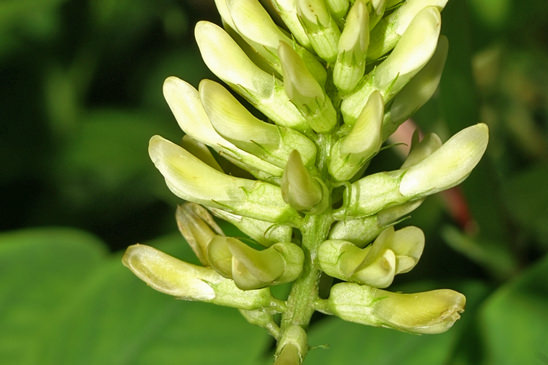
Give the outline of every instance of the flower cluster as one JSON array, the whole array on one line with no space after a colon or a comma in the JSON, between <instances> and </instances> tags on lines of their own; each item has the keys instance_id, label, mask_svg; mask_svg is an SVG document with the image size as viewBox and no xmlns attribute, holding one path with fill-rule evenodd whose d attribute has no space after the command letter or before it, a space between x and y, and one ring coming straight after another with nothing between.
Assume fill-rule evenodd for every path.
<instances>
[{"instance_id":1,"label":"flower cluster","mask_svg":"<svg viewBox=\"0 0 548 365\"><path fill-rule=\"evenodd\" d=\"M225 28L203 20L196 25L195 34L202 57L210 70L236 94L213 80L202 80L197 89L174 76L164 82L164 95L185 137L177 144L155 135L149 145L149 154L172 192L186 202L177 209L176 218L180 230L202 265L188 264L143 244L129 247L122 262L154 289L183 299L203 301L238 308L247 320L265 328L279 341L276 353L279 363L300 363L307 352L306 328L315 310L350 321L420 333L441 333L452 326L465 306L464 295L447 289L413 294L392 293L385 290L393 281L395 275L408 272L418 263L426 238L418 227L393 228L398 222L419 206L425 197L457 185L467 177L483 155L489 138L486 124L472 125L443 143L435 133L414 139L408 157L397 170L368 174L367 167L396 128L428 100L437 88L447 53L447 39L440 37L441 15L446 0L270 0L273 16L256 0L215 0ZM225 235L211 215L235 225L253 240L245 242ZM319 298L318 288L321 275L342 280L331 287L328 298ZM293 283L288 298L274 298L269 287L284 283ZM241 103L241 98L255 108L253 112Z\"/></svg>"}]
</instances>

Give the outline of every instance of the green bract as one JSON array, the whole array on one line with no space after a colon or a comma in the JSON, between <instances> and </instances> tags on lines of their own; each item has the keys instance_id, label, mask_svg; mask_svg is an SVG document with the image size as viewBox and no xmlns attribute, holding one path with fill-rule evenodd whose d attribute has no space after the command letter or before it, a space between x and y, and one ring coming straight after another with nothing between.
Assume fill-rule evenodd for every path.
<instances>
[{"instance_id":1,"label":"green bract","mask_svg":"<svg viewBox=\"0 0 548 365\"><path fill-rule=\"evenodd\" d=\"M212 80L203 80L197 89L175 77L166 78L163 94L185 135L180 145L158 136L151 137L149 155L173 193L185 201L176 211L177 226L203 266L190 265L142 244L129 247L122 261L152 288L185 300L199 300L237 308L249 322L263 327L279 342L275 354L277 364L301 364L308 350L306 329L315 310L353 322L419 333L440 333L450 328L464 309L465 299L461 294L446 289L414 294L398 294L385 291L396 275L408 272L417 264L425 246L425 237L418 227L394 228L429 196L463 182L484 155L488 140L488 127L478 123L459 132L444 142L436 135L414 136L410 152L398 170L369 173L368 163L379 155L390 134L436 92L447 53L448 41L439 35L444 0L272 0L278 25L258 0L215 0L225 29L207 21L198 22L194 33L205 64L233 91ZM251 239L227 238L213 216L235 225ZM333 286L327 299L319 298L319 280L324 275L344 281ZM288 282L292 289L286 298L274 298L269 287ZM247 100L256 110L248 110L232 92Z\"/></svg>"}]
</instances>

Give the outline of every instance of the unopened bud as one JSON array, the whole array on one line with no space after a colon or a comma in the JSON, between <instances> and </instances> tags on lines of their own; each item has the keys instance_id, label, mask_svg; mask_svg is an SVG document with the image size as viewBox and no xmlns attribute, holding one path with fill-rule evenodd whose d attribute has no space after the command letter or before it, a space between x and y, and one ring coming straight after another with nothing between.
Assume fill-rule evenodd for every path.
<instances>
[{"instance_id":1,"label":"unopened bud","mask_svg":"<svg viewBox=\"0 0 548 365\"><path fill-rule=\"evenodd\" d=\"M420 162L410 167L402 178L399 190L402 195L415 198L422 197L436 193L450 188L462 182L470 173L480 160L486 149L488 141L488 128L486 124L480 123L473 126L463 129L452 137L438 149Z\"/></svg>"},{"instance_id":2,"label":"unopened bud","mask_svg":"<svg viewBox=\"0 0 548 365\"><path fill-rule=\"evenodd\" d=\"M326 4L330 12L335 19L338 24L343 23L345 15L347 15L347 12L350 6L350 0L326 0Z\"/></svg>"},{"instance_id":3,"label":"unopened bud","mask_svg":"<svg viewBox=\"0 0 548 365\"><path fill-rule=\"evenodd\" d=\"M391 242L389 244L390 249L393 250L396 256L396 274L399 274L408 272L415 267L421 256L424 248L425 240L424 233L418 227L412 226L408 226L394 232Z\"/></svg>"},{"instance_id":4,"label":"unopened bud","mask_svg":"<svg viewBox=\"0 0 548 365\"><path fill-rule=\"evenodd\" d=\"M163 87L164 96L181 129L189 136L202 143L211 147L221 154L233 163L242 168L253 173L256 177L268 179L268 176L281 176L283 171L282 169L267 162L251 154L240 149L225 139L221 137L213 127L202 105L198 91L188 83L175 77L168 77L165 81Z\"/></svg>"},{"instance_id":5,"label":"unopened bud","mask_svg":"<svg viewBox=\"0 0 548 365\"><path fill-rule=\"evenodd\" d=\"M310 72L298 54L286 42L280 42L278 53L282 64L285 92L291 101L306 118L309 125L315 132L324 133L329 131L336 125L336 112L329 97L325 93L323 89L318 82Z\"/></svg>"},{"instance_id":6,"label":"unopened bud","mask_svg":"<svg viewBox=\"0 0 548 365\"><path fill-rule=\"evenodd\" d=\"M282 179L281 189L283 200L297 210L308 211L318 207L324 197L324 189L320 181L312 177L310 173L303 164L299 153L295 150L290 154Z\"/></svg>"},{"instance_id":7,"label":"unopened bud","mask_svg":"<svg viewBox=\"0 0 548 365\"><path fill-rule=\"evenodd\" d=\"M318 252L318 257L320 266L323 271L330 276L344 280L349 280L358 265L364 260L367 255L367 250L361 249L348 241L340 240L325 240L320 246Z\"/></svg>"},{"instance_id":8,"label":"unopened bud","mask_svg":"<svg viewBox=\"0 0 548 365\"><path fill-rule=\"evenodd\" d=\"M207 253L207 249L208 245L215 235L225 235L205 208L197 204L188 202L177 207L176 214L176 219L179 230L198 258L203 265L208 266Z\"/></svg>"},{"instance_id":9,"label":"unopened bud","mask_svg":"<svg viewBox=\"0 0 548 365\"><path fill-rule=\"evenodd\" d=\"M372 0L367 3L369 10L369 29L371 30L375 28L375 27L383 17L386 9L389 8L389 4L386 3L390 0ZM396 1L402 1L398 0Z\"/></svg>"},{"instance_id":10,"label":"unopened bud","mask_svg":"<svg viewBox=\"0 0 548 365\"><path fill-rule=\"evenodd\" d=\"M278 46L281 41L288 43L294 43L295 51L302 57L308 68L320 83L325 83L326 73L324 68L311 53L301 46L292 41L274 22L268 13L259 2L246 0L226 0L228 13L232 23L231 27L252 47L254 51L266 60L269 66L276 70L281 76L282 70L277 51Z\"/></svg>"},{"instance_id":11,"label":"unopened bud","mask_svg":"<svg viewBox=\"0 0 548 365\"><path fill-rule=\"evenodd\" d=\"M290 101L284 91L281 82L255 65L237 44L223 29L212 23L200 20L195 27L195 35L203 60L212 72L239 93L264 114L280 125L284 125L304 131L308 126L305 119Z\"/></svg>"},{"instance_id":12,"label":"unopened bud","mask_svg":"<svg viewBox=\"0 0 548 365\"><path fill-rule=\"evenodd\" d=\"M429 7L418 13L407 29L396 47L385 60L378 65L369 75L365 83L352 94L343 100L341 108L345 122L352 124L361 112L369 95L375 90L379 90L386 104L422 69L432 56L436 48L441 27L441 17L438 10L433 7Z\"/></svg>"},{"instance_id":13,"label":"unopened bud","mask_svg":"<svg viewBox=\"0 0 548 365\"><path fill-rule=\"evenodd\" d=\"M330 63L335 61L337 54L337 48L340 32L338 27L335 21L329 12L323 1L305 0L296 0L297 8L297 16L306 32L313 48L320 58Z\"/></svg>"},{"instance_id":14,"label":"unopened bud","mask_svg":"<svg viewBox=\"0 0 548 365\"><path fill-rule=\"evenodd\" d=\"M338 181L348 181L378 152L382 144L381 135L381 128L384 112L384 105L383 100L379 92L375 91L370 96L368 101L359 117L349 133L349 134L337 141L332 148L328 168L331 175Z\"/></svg>"},{"instance_id":15,"label":"unopened bud","mask_svg":"<svg viewBox=\"0 0 548 365\"><path fill-rule=\"evenodd\" d=\"M271 0L275 8L285 24L297 41L305 47L310 48L311 43L309 38L301 23L298 18L297 13L297 0Z\"/></svg>"},{"instance_id":16,"label":"unopened bud","mask_svg":"<svg viewBox=\"0 0 548 365\"><path fill-rule=\"evenodd\" d=\"M329 240L321 243L318 255L320 264L323 271L329 275L340 279L382 288L388 287L393 281L395 275L410 271L418 262L424 246L424 236L421 230L415 227L409 227L396 231L391 226L382 232L372 244L362 249L347 241L337 240Z\"/></svg>"},{"instance_id":17,"label":"unopened bud","mask_svg":"<svg viewBox=\"0 0 548 365\"><path fill-rule=\"evenodd\" d=\"M445 6L448 0L407 0L398 8L387 16L383 18L371 32L371 46L368 52L368 59L377 59L393 49L409 26L411 22L418 13L425 8L431 6L436 7L440 12Z\"/></svg>"},{"instance_id":18,"label":"unopened bud","mask_svg":"<svg viewBox=\"0 0 548 365\"><path fill-rule=\"evenodd\" d=\"M407 332L426 334L434 334L446 332L459 318L464 309L466 300L463 294L450 290L445 289L409 294L395 293L375 288L369 286L350 283L340 283L333 286L327 304L328 311L347 321L379 327L389 327Z\"/></svg>"},{"instance_id":19,"label":"unopened bud","mask_svg":"<svg viewBox=\"0 0 548 365\"><path fill-rule=\"evenodd\" d=\"M446 37L440 36L436 50L433 56L428 62L394 98L389 110L386 114L383 124L383 139L385 139L395 131L400 124L406 120L412 115L430 99L436 90L439 84L446 59L448 50L448 42Z\"/></svg>"},{"instance_id":20,"label":"unopened bud","mask_svg":"<svg viewBox=\"0 0 548 365\"><path fill-rule=\"evenodd\" d=\"M272 164L284 168L291 152L295 149L299 150L306 165L313 165L316 155L316 147L314 143L302 134L292 129L264 122L255 117L243 106L237 100L234 96L220 84L210 80L202 80L199 89L201 99L207 114L213 126L219 134L241 149L254 155Z\"/></svg>"},{"instance_id":21,"label":"unopened bud","mask_svg":"<svg viewBox=\"0 0 548 365\"><path fill-rule=\"evenodd\" d=\"M357 0L350 10L346 19L344 27L338 43L338 53L336 62L333 71L333 81L336 87L344 92L348 92L353 90L364 75L366 60L366 55L369 42L369 17L367 7L365 0Z\"/></svg>"},{"instance_id":22,"label":"unopened bud","mask_svg":"<svg viewBox=\"0 0 548 365\"><path fill-rule=\"evenodd\" d=\"M153 136L150 142L149 153L151 158L155 165L165 178L167 186L174 194L183 199L207 206L224 209L237 214L278 223L299 220L299 214L283 201L280 188L274 185L262 181L239 178L227 175L209 166L182 148L158 136Z\"/></svg>"},{"instance_id":23,"label":"unopened bud","mask_svg":"<svg viewBox=\"0 0 548 365\"><path fill-rule=\"evenodd\" d=\"M234 238L217 236L211 242L208 253L210 263L221 275L233 279L238 287L245 290L262 288L268 286L296 280L302 269L304 255L299 247L291 243L277 243L264 250L259 251Z\"/></svg>"},{"instance_id":24,"label":"unopened bud","mask_svg":"<svg viewBox=\"0 0 548 365\"><path fill-rule=\"evenodd\" d=\"M301 364L308 350L308 344L306 331L300 326L296 325L292 325L284 331L283 335L279 340L275 357L275 365L280 365Z\"/></svg>"},{"instance_id":25,"label":"unopened bud","mask_svg":"<svg viewBox=\"0 0 548 365\"><path fill-rule=\"evenodd\" d=\"M127 248L122 260L123 264L148 285L160 292L185 300L209 302L220 305L244 309L252 309L270 307L276 304L276 300L270 295L269 289L255 290L242 290L237 287L232 280L224 278L212 269L194 265L181 261L150 246L137 244Z\"/></svg>"},{"instance_id":26,"label":"unopened bud","mask_svg":"<svg viewBox=\"0 0 548 365\"><path fill-rule=\"evenodd\" d=\"M438 9L434 7L428 7L419 12L412 21L395 48L387 58L379 65L375 71L374 83L377 88L384 91L383 94L387 102L407 84L411 78L417 74L431 58L437 46L441 25L441 17Z\"/></svg>"}]
</instances>

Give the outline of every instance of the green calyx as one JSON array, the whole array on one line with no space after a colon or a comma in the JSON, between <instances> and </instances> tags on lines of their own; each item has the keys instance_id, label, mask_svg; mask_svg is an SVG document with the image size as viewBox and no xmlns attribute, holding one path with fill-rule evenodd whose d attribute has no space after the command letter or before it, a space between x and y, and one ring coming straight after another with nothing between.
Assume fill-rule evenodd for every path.
<instances>
[{"instance_id":1,"label":"green calyx","mask_svg":"<svg viewBox=\"0 0 548 365\"><path fill-rule=\"evenodd\" d=\"M436 92L447 55L448 41L440 36L441 12L447 0L271 0L272 15L257 0L215 0L225 28L203 20L196 25L195 37L204 62L226 86L211 80L202 80L197 88L173 76L165 80L163 94L185 136L177 144L156 135L150 139L149 156L173 193L184 201L176 211L177 226L202 265L191 265L143 244L129 247L122 261L132 272L157 291L186 300L196 300L237 308L248 322L263 327L276 339L275 364L301 364L309 349L306 331L315 310L357 323L419 333L442 333L450 328L464 309L465 297L449 289L410 294L387 292L395 277L415 268L425 247L425 236L418 227L400 227L401 223L431 195L456 186L469 175L485 153L489 137L487 124L478 123L462 130L444 142L435 133L416 134L400 169L370 172L370 162L382 157L391 134ZM232 224L243 233L237 238L225 235L220 220ZM342 281L325 289L320 298L320 278L327 276ZM289 287L289 295L277 298L270 288L283 283Z\"/></svg>"}]
</instances>

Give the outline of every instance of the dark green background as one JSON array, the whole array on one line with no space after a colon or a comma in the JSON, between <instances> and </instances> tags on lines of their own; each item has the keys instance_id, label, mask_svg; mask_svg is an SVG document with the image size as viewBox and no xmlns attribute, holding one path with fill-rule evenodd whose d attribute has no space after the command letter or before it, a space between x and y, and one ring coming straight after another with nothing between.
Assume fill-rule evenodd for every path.
<instances>
[{"instance_id":1,"label":"dark green background","mask_svg":"<svg viewBox=\"0 0 548 365\"><path fill-rule=\"evenodd\" d=\"M7 364L268 364L272 343L264 331L247 324L235 310L198 303L180 302L149 289L120 264L121 249L136 242L151 244L185 259L192 255L176 232L173 215L177 199L171 196L147 155L147 140L155 133L175 141L182 136L161 95L162 79L173 74L196 85L200 79L212 76L204 66L193 39L193 24L200 19L219 21L211 1L139 0L3 0L0 4L0 190L0 359ZM443 33L449 37L450 52L439 92L414 118L424 131L436 131L444 138L480 120L490 125L490 143L486 156L461 189L473 219L465 228L451 215L442 197L431 197L413 216L410 222L423 228L428 239L424 255L414 272L397 279L394 290L411 291L447 287L462 291L468 298L467 310L452 331L440 336L415 336L318 317L311 327L310 342L316 348L309 355L308 364L548 364L548 101L548 8L543 0L451 0L443 13ZM399 161L390 150L378 155L375 168L394 169Z\"/></svg>"}]
</instances>

